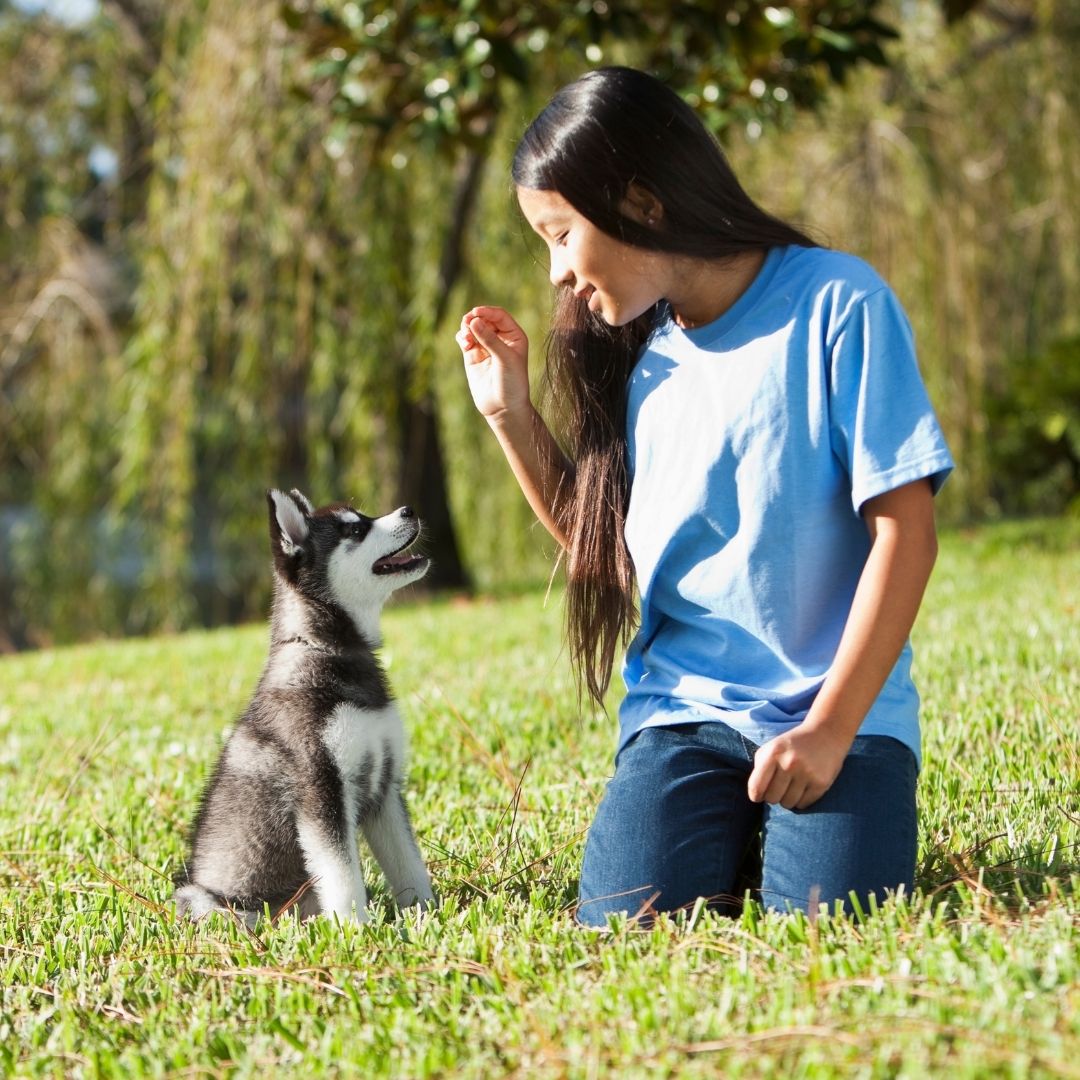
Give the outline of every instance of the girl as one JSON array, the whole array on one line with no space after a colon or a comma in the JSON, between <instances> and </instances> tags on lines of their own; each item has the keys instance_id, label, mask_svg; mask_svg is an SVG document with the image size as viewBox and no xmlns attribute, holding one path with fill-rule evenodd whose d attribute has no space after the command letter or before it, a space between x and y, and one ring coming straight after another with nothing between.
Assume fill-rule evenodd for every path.
<instances>
[{"instance_id":1,"label":"girl","mask_svg":"<svg viewBox=\"0 0 1080 1080\"><path fill-rule=\"evenodd\" d=\"M826 249L758 207L742 189L714 140L678 95L642 71L610 68L593 71L561 90L525 132L511 169L520 209L550 250L550 278L559 291L546 353L550 384L565 416L563 451L530 401L525 334L505 310L482 305L466 313L457 336L474 402L493 430L532 508L567 553L567 621L571 657L592 698L603 699L617 648L628 640L616 765L586 842L577 919L601 927L615 911L645 919L707 899L714 907L732 903L745 857L759 853L761 901L769 908L815 910L820 902L848 906L912 887L916 844L915 786L919 755L918 702L907 639L937 552L932 500L953 465L918 372L909 325L892 291L862 260Z\"/></svg>"}]
</instances>

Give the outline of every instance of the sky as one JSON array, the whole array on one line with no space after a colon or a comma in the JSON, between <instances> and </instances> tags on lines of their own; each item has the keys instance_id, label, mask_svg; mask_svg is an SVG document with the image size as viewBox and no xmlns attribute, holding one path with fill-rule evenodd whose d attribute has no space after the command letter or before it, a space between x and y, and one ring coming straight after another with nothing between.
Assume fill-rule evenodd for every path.
<instances>
[{"instance_id":1,"label":"sky","mask_svg":"<svg viewBox=\"0 0 1080 1080\"><path fill-rule=\"evenodd\" d=\"M12 6L28 14L46 13L58 21L70 26L76 26L91 20L99 10L98 0L12 0Z\"/></svg>"},{"instance_id":2,"label":"sky","mask_svg":"<svg viewBox=\"0 0 1080 1080\"><path fill-rule=\"evenodd\" d=\"M77 27L87 22L96 16L99 10L98 0L10 0L13 7L29 15L45 14L66 26ZM118 163L117 155L113 150L101 143L93 147L89 155L89 165L92 172L101 179L112 179L116 175Z\"/></svg>"}]
</instances>

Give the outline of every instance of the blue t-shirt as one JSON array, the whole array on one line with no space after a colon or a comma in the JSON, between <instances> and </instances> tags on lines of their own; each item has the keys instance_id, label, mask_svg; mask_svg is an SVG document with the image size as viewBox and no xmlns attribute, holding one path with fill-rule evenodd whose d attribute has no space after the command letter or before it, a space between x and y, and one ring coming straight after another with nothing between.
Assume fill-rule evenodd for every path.
<instances>
[{"instance_id":1,"label":"blue t-shirt","mask_svg":"<svg viewBox=\"0 0 1080 1080\"><path fill-rule=\"evenodd\" d=\"M647 341L629 380L627 420L631 485L625 532L640 592L640 628L628 650L623 672L628 692L620 707L620 748L642 727L714 719L725 722L759 745L803 721L833 662L871 542L860 508L866 500L924 477L938 490L954 466L917 367L910 324L892 291L866 262L825 248L773 247L754 281L733 306L711 324L685 331L669 319ZM908 643L858 732L898 738L920 758L917 692L910 676L911 649Z\"/></svg>"}]
</instances>

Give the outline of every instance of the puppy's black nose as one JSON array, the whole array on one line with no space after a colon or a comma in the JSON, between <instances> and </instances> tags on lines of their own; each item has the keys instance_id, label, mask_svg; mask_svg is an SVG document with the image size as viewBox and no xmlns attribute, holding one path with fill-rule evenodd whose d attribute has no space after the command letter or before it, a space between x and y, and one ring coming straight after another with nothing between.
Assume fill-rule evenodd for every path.
<instances>
[{"instance_id":1,"label":"puppy's black nose","mask_svg":"<svg viewBox=\"0 0 1080 1080\"><path fill-rule=\"evenodd\" d=\"M411 506L405 506L400 509L400 516L405 519L415 518L415 512Z\"/></svg>"}]
</instances>

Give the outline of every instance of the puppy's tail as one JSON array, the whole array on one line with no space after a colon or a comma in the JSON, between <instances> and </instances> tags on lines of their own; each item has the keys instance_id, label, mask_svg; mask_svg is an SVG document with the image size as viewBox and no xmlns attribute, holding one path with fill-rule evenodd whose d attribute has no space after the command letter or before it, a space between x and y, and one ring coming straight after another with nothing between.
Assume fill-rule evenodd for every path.
<instances>
[{"instance_id":1,"label":"puppy's tail","mask_svg":"<svg viewBox=\"0 0 1080 1080\"><path fill-rule=\"evenodd\" d=\"M188 881L179 883L173 895L178 916L197 921L214 912L238 916L250 927L254 925L258 918L258 913L237 908L228 904L223 896L193 882Z\"/></svg>"},{"instance_id":2,"label":"puppy's tail","mask_svg":"<svg viewBox=\"0 0 1080 1080\"><path fill-rule=\"evenodd\" d=\"M196 920L203 918L212 911L228 912L229 908L225 903L223 897L191 881L179 883L173 895L178 915Z\"/></svg>"}]
</instances>

